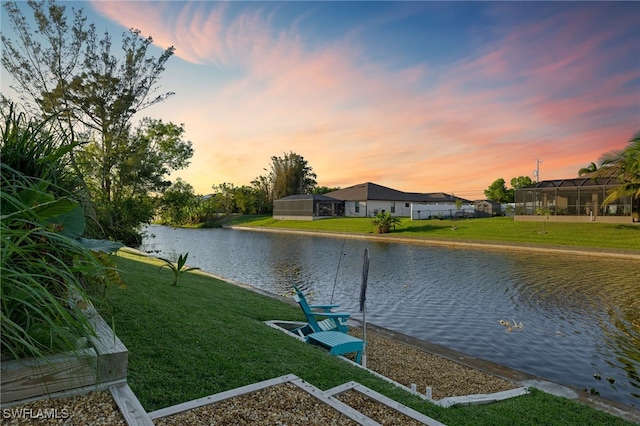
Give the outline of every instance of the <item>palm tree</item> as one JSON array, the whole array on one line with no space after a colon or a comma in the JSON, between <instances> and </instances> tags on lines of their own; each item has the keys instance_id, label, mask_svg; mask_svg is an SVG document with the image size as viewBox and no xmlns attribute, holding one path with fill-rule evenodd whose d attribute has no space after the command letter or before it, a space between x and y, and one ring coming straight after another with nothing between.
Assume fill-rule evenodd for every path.
<instances>
[{"instance_id":1,"label":"palm tree","mask_svg":"<svg viewBox=\"0 0 640 426\"><path fill-rule=\"evenodd\" d=\"M580 176L594 172L598 170L598 169L597 165L593 162L591 162L587 167L579 169L578 174Z\"/></svg>"},{"instance_id":2,"label":"palm tree","mask_svg":"<svg viewBox=\"0 0 640 426\"><path fill-rule=\"evenodd\" d=\"M640 208L640 130L629 140L629 144L625 149L613 151L604 154L600 159L601 167L594 173L594 177L616 176L620 184L619 186L609 191L609 195L603 201L602 205L604 206L624 197L631 197L632 201L633 210L637 215Z\"/></svg>"},{"instance_id":3,"label":"palm tree","mask_svg":"<svg viewBox=\"0 0 640 426\"><path fill-rule=\"evenodd\" d=\"M392 215L387 212L381 212L375 216L373 223L377 226L377 233L386 233L390 232L391 228L395 229L395 226L401 222L400 218Z\"/></svg>"}]
</instances>

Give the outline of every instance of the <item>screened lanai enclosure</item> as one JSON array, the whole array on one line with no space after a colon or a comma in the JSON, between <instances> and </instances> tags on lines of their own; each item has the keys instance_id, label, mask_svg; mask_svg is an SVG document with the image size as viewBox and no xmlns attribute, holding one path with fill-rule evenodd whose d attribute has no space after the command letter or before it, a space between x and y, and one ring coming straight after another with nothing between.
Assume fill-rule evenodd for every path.
<instances>
[{"instance_id":1,"label":"screened lanai enclosure","mask_svg":"<svg viewBox=\"0 0 640 426\"><path fill-rule=\"evenodd\" d=\"M327 196L315 194L307 194L303 195L293 195L279 199L274 201L273 218L281 220L314 220L338 216L344 216L344 202Z\"/></svg>"},{"instance_id":2,"label":"screened lanai enclosure","mask_svg":"<svg viewBox=\"0 0 640 426\"><path fill-rule=\"evenodd\" d=\"M602 204L603 200L609 195L609 191L619 185L616 177L590 178L590 177L583 178L541 181L515 191L515 220L531 220L540 215L540 208L547 208L550 215L550 220L572 222L593 221L615 223L621 223L640 222L638 214L640 199L633 199L629 197L623 197L604 206Z\"/></svg>"}]
</instances>

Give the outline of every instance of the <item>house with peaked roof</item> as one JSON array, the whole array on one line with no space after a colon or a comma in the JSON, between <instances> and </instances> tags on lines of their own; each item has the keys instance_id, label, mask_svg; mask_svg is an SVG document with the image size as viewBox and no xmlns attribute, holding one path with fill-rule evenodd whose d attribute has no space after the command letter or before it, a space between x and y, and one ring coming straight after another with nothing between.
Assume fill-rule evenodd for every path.
<instances>
[{"instance_id":1,"label":"house with peaked roof","mask_svg":"<svg viewBox=\"0 0 640 426\"><path fill-rule=\"evenodd\" d=\"M381 212L388 212L394 216L403 216L410 217L412 210L412 204L436 204L453 203L460 198L442 192L436 193L422 193L404 192L373 183L367 182L324 194L327 196L344 202L344 215L348 217L372 217ZM472 203L468 200L460 199L466 203Z\"/></svg>"}]
</instances>

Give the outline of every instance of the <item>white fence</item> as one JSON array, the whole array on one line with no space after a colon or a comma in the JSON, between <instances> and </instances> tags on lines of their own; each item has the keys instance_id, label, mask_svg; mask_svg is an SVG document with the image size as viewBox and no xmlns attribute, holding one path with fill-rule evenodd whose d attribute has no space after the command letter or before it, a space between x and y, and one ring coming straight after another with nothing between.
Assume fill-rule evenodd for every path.
<instances>
[{"instance_id":1,"label":"white fence","mask_svg":"<svg viewBox=\"0 0 640 426\"><path fill-rule=\"evenodd\" d=\"M458 209L454 203L444 203L440 204L436 203L432 204L412 203L411 206L411 219L414 220L439 219L460 218L470 218L475 217L475 207L471 204L464 204Z\"/></svg>"}]
</instances>

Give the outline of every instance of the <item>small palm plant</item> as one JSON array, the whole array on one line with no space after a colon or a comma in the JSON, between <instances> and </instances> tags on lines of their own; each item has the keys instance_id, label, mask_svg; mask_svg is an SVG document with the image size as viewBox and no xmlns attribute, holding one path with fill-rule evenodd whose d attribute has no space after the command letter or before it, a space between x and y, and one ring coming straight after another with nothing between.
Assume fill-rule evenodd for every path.
<instances>
[{"instance_id":1,"label":"small palm plant","mask_svg":"<svg viewBox=\"0 0 640 426\"><path fill-rule=\"evenodd\" d=\"M184 273L195 270L199 270L199 267L185 267L189 252L183 255L179 255L177 262L175 263L167 259L159 258L166 263L159 268L167 267L170 268L174 275L174 280L172 285L177 286L178 280L180 276Z\"/></svg>"},{"instance_id":2,"label":"small palm plant","mask_svg":"<svg viewBox=\"0 0 640 426\"><path fill-rule=\"evenodd\" d=\"M390 232L391 228L395 229L395 226L400 223L400 218L393 216L387 212L381 212L375 216L373 222L377 227L377 232L381 234Z\"/></svg>"},{"instance_id":3,"label":"small palm plant","mask_svg":"<svg viewBox=\"0 0 640 426\"><path fill-rule=\"evenodd\" d=\"M539 234L546 234L545 223L549 221L550 217L551 211L548 207L537 207L536 210L536 214L542 216L543 216L542 223L542 227L540 231L539 230Z\"/></svg>"}]
</instances>

